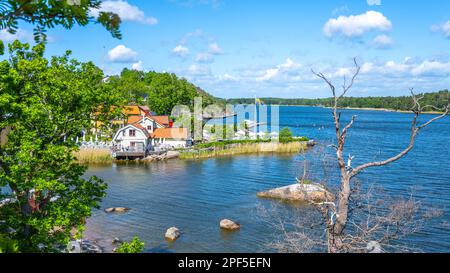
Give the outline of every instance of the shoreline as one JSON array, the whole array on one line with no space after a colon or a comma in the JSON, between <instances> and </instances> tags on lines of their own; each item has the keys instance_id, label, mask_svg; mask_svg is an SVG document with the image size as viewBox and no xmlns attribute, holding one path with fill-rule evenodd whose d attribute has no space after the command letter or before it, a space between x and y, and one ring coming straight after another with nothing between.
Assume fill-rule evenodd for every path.
<instances>
[{"instance_id":1,"label":"shoreline","mask_svg":"<svg viewBox=\"0 0 450 273\"><path fill-rule=\"evenodd\" d=\"M380 111L384 112L401 113L407 113L405 114L411 113L411 111L405 110L400 110L384 108L371 108L365 107L361 108L355 107L340 107L339 109L348 110L352 110L373 111ZM331 109L333 108L329 106L325 106L305 105L279 105L273 104L273 106L286 107L315 107L320 108ZM422 112L422 114L426 114L439 115L445 113L441 111L424 111L426 112Z\"/></svg>"},{"instance_id":2,"label":"shoreline","mask_svg":"<svg viewBox=\"0 0 450 273\"><path fill-rule=\"evenodd\" d=\"M152 158L145 158L137 160L117 160L111 157L109 149L82 149L75 153L78 163L86 166L95 165L107 165L115 163L145 163L149 163L165 161L176 159L181 160L190 160L214 158L219 157L255 154L293 154L306 151L309 147L314 145L313 142L301 140L303 141L294 141L286 143L276 142L249 143L239 144L231 144L223 146L217 146L209 148L196 148L195 146L190 149L182 151L177 151L177 156L171 156L158 160L152 160Z\"/></svg>"},{"instance_id":3,"label":"shoreline","mask_svg":"<svg viewBox=\"0 0 450 273\"><path fill-rule=\"evenodd\" d=\"M407 113L405 114L412 113L413 112L406 110L399 110L383 108L370 108L364 107L366 108L348 107L342 107L338 109L350 110L354 110L373 111L391 112L394 113ZM433 111L426 111L421 113L422 114L430 114L437 115L442 114L445 112ZM332 109L332 107L321 107L323 108Z\"/></svg>"}]
</instances>

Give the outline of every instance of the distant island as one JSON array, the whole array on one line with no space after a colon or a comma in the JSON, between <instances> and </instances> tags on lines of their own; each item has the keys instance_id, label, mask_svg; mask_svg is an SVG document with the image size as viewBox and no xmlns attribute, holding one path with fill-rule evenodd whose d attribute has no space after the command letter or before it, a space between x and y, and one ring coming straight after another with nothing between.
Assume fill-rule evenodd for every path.
<instances>
[{"instance_id":1,"label":"distant island","mask_svg":"<svg viewBox=\"0 0 450 273\"><path fill-rule=\"evenodd\" d=\"M345 108L369 109L380 110L409 111L412 105L411 96L406 96L394 97L390 96L388 97L344 97L340 102L340 107ZM333 98L308 99L300 98L296 99L274 98L261 98L261 100L264 104L273 105L300 106L316 106L331 107L333 102ZM424 93L421 101L423 106L428 105L432 105L442 110L450 101L450 93L447 89L442 91L430 93ZM255 103L255 98L236 98L226 100L227 103L234 104L250 104ZM434 111L431 108L430 111Z\"/></svg>"}]
</instances>

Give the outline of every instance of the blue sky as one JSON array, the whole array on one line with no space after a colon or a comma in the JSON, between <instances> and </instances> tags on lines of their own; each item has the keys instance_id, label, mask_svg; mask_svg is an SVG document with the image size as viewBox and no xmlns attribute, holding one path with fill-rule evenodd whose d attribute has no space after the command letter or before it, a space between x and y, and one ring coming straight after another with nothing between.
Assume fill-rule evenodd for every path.
<instances>
[{"instance_id":1,"label":"blue sky","mask_svg":"<svg viewBox=\"0 0 450 273\"><path fill-rule=\"evenodd\" d=\"M86 61L92 60L108 74L117 74L125 67L137 69L173 72L191 81L212 94L223 98L242 97L329 97L330 93L326 86L311 73L311 68L325 73L338 85L342 84L344 75L350 75L352 68L352 58L356 57L362 68L361 74L349 96L407 95L411 86L418 91L429 92L450 88L450 0L431 0L427 1L409 0L316 0L312 1L288 0L150 0L114 0L104 2L103 9L117 12L123 19L122 31L123 39L117 40L99 26L77 27L70 31L58 28L48 32L50 39L47 49L47 55L59 55L69 48L75 58ZM15 37L0 31L0 39L8 41L17 38L26 41L32 40L32 28L27 25L20 25L21 29Z\"/></svg>"}]
</instances>

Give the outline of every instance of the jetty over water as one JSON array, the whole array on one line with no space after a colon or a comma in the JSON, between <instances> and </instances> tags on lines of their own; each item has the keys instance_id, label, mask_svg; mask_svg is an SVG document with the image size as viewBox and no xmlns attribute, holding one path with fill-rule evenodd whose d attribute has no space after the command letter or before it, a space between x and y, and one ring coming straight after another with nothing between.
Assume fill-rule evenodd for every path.
<instances>
[{"instance_id":1,"label":"jetty over water","mask_svg":"<svg viewBox=\"0 0 450 273\"><path fill-rule=\"evenodd\" d=\"M146 152L144 148L142 147L136 146L138 147L128 147L128 149L112 149L112 156L117 159L134 159L143 158L146 156Z\"/></svg>"}]
</instances>

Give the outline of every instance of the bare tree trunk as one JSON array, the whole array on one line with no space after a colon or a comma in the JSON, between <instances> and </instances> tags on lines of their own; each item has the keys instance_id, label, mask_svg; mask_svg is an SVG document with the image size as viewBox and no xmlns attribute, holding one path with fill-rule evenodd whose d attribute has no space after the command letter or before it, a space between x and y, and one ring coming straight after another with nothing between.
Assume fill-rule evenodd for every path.
<instances>
[{"instance_id":1,"label":"bare tree trunk","mask_svg":"<svg viewBox=\"0 0 450 273\"><path fill-rule=\"evenodd\" d=\"M347 85L346 79L344 76L343 92L339 95L336 94L336 88L326 76L322 73L312 72L327 83L331 90L334 98L333 117L335 126L337 145L333 145L336 151L337 161L340 172L340 183L341 181L338 203L332 209L331 215L330 219L326 219L327 227L327 233L328 251L333 253L346 251L344 237L349 215L349 204L352 190L351 183L352 179L365 169L378 166L383 166L398 160L403 157L412 150L417 136L420 130L437 120L441 119L449 114L450 104L445 108L443 114L435 117L418 126L418 118L425 108L436 108L432 106L421 107L420 100L424 97L417 97L411 88L413 103L412 111L414 114L411 127L411 132L409 145L402 151L396 155L384 161L372 162L361 165L353 169L351 165L353 158L350 154L346 165L343 154L345 143L348 130L351 128L357 117L353 116L350 122L341 130L341 124L340 120L341 114L338 110L339 108L339 102L353 85L356 78L360 71L360 67L354 58L355 72L351 78L351 82ZM330 206L327 205L324 215L329 216Z\"/></svg>"}]
</instances>

